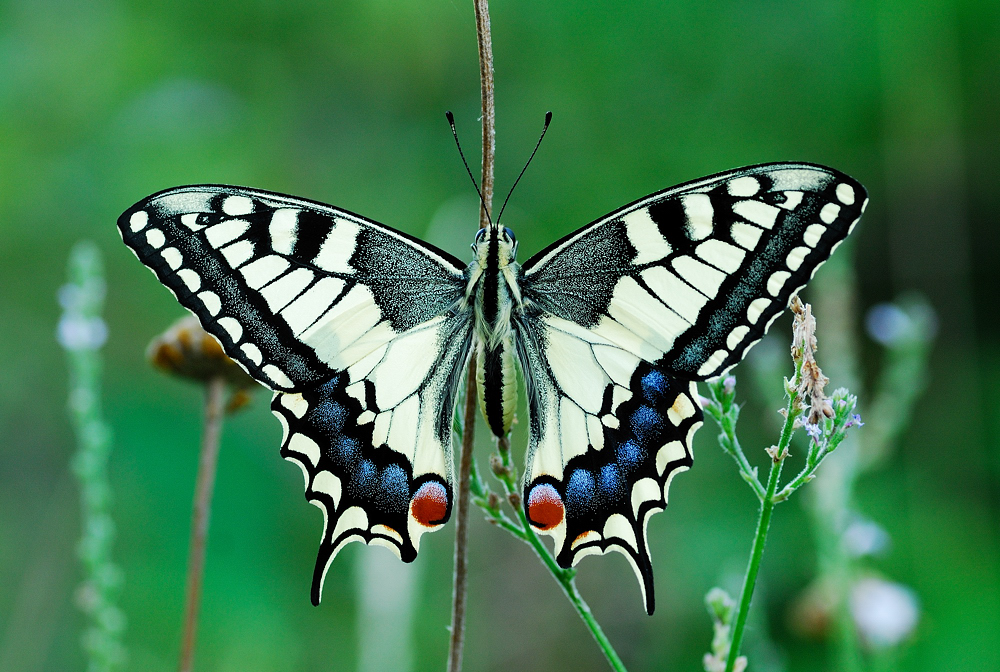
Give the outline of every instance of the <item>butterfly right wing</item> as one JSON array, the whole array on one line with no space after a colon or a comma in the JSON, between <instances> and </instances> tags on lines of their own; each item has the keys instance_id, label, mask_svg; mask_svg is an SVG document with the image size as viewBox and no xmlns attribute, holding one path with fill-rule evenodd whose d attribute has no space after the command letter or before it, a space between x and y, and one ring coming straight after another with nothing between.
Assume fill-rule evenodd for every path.
<instances>
[{"instance_id":1,"label":"butterfly right wing","mask_svg":"<svg viewBox=\"0 0 1000 672\"><path fill-rule=\"evenodd\" d=\"M297 198L238 187L207 185L173 189L145 198L124 213L117 222L124 241L222 345L227 354L264 385L276 391L271 408L283 426L282 455L303 468L307 499L324 511L325 527L313 580L312 599L318 604L325 572L336 553L350 540L385 545L407 562L415 558L421 533L438 528L450 517L452 494L451 422L459 376L467 356L471 334L471 316L460 304L465 287L464 268L454 257L392 229L337 208Z\"/></svg>"},{"instance_id":2,"label":"butterfly right wing","mask_svg":"<svg viewBox=\"0 0 1000 672\"><path fill-rule=\"evenodd\" d=\"M526 458L523 498L529 518L539 531L555 537L558 564L567 568L591 553L623 552L638 576L649 614L654 609L652 569L645 531L649 518L666 507L672 477L692 464L691 440L703 417L694 382L722 375L740 360L788 304L790 296L804 285L856 225L868 200L863 186L843 173L809 163L778 163L742 168L663 190L624 207L559 240L524 264L521 287L526 307L517 322L519 356L528 381L531 437Z\"/></svg>"}]
</instances>

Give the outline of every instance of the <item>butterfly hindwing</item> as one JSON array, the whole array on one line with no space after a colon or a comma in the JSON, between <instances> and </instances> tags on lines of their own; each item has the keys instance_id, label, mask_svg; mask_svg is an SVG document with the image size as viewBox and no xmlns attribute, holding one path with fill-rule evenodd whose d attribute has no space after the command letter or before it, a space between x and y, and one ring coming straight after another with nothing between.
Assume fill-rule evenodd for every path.
<instances>
[{"instance_id":1,"label":"butterfly hindwing","mask_svg":"<svg viewBox=\"0 0 1000 672\"><path fill-rule=\"evenodd\" d=\"M702 423L702 412L694 383L679 380L658 365L644 361L609 342L586 334L582 328L559 318L548 316L522 322L522 358L529 386L530 440L526 456L523 498L529 519L539 530L554 537L557 562L567 568L586 555L614 550L626 555L638 578L648 613L653 613L654 601L652 568L645 530L651 515L664 509L672 476L691 467L691 438Z\"/></svg>"},{"instance_id":2,"label":"butterfly hindwing","mask_svg":"<svg viewBox=\"0 0 1000 672\"><path fill-rule=\"evenodd\" d=\"M471 320L457 308L466 286L461 263L437 249L352 213L301 199L249 189L208 185L167 190L137 203L118 219L124 241L221 343L227 353L263 384L276 391L271 408L283 426L282 455L302 467L307 499L323 510L325 525L313 580L312 599L318 604L326 571L335 554L349 541L386 545L405 561L414 560L422 533L439 528L450 516L453 494L451 423L457 386L471 342Z\"/></svg>"},{"instance_id":3,"label":"butterfly hindwing","mask_svg":"<svg viewBox=\"0 0 1000 672\"><path fill-rule=\"evenodd\" d=\"M649 515L665 508L670 478L691 465L691 438L703 419L693 381L720 376L738 362L857 223L868 200L862 185L843 174L810 164L769 164L723 173L654 194L621 209L564 238L524 263L521 287L527 307L518 324L521 363L528 381L531 436L524 480L524 498L530 518L540 530L554 536L560 565L571 566L588 553L623 551L637 571L650 614L654 603L645 528Z\"/></svg>"},{"instance_id":4,"label":"butterfly hindwing","mask_svg":"<svg viewBox=\"0 0 1000 672\"><path fill-rule=\"evenodd\" d=\"M403 334L322 385L298 394L277 392L271 406L283 427L282 456L303 468L306 498L324 512L324 531L314 573L312 600L318 605L326 571L339 550L351 540L386 546L407 563L416 558L420 536L443 525L449 519L453 501L451 435L456 389L470 345L469 320L443 316ZM437 357L427 357L428 351L437 353Z\"/></svg>"}]
</instances>

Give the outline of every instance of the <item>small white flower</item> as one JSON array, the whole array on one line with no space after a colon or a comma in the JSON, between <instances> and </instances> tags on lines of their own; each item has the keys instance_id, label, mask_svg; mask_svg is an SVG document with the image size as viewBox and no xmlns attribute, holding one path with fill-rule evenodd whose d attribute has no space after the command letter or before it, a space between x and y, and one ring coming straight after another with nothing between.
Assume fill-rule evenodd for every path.
<instances>
[{"instance_id":1,"label":"small white flower","mask_svg":"<svg viewBox=\"0 0 1000 672\"><path fill-rule=\"evenodd\" d=\"M897 645L913 632L919 619L919 607L917 598L912 590L900 584L875 577L860 579L853 587L850 596L850 609L859 633L865 642L874 648L885 648Z\"/></svg>"},{"instance_id":2,"label":"small white flower","mask_svg":"<svg viewBox=\"0 0 1000 672\"><path fill-rule=\"evenodd\" d=\"M842 536L842 543L845 550L854 557L860 557L876 555L882 552L888 547L890 540L888 533L881 527L873 521L858 518L849 524Z\"/></svg>"}]
</instances>

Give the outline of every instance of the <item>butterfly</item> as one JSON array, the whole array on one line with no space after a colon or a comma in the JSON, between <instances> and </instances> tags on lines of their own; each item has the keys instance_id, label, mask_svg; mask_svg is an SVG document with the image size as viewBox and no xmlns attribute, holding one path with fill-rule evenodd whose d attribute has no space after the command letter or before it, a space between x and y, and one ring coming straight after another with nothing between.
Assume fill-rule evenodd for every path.
<instances>
[{"instance_id":1,"label":"butterfly","mask_svg":"<svg viewBox=\"0 0 1000 672\"><path fill-rule=\"evenodd\" d=\"M857 224L868 201L863 186L841 172L808 163L771 163L729 171L660 191L623 207L571 233L519 265L514 232L494 222L477 232L470 264L406 234L342 209L301 198L241 187L213 185L186 186L159 192L132 205L117 221L124 242L251 376L275 392L270 407L283 428L281 455L302 468L306 498L323 512L324 526L310 594L318 605L327 568L342 547L353 540L387 547L407 563L415 559L423 533L439 529L451 516L455 493L451 426L465 366L475 352L480 408L493 435L507 436L515 414L518 370L526 388L529 430L522 489L523 506L534 529L553 538L558 565L569 568L586 555L621 551L637 574L647 613L654 613L653 574L646 534L649 518L666 507L671 479L692 465L692 438L704 418L694 383L723 375L740 360Z\"/></svg>"}]
</instances>

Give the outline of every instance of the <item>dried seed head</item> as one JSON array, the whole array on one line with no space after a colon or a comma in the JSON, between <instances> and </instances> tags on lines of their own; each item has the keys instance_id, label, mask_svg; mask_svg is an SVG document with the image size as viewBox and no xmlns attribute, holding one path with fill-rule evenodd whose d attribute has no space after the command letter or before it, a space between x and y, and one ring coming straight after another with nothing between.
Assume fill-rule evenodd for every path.
<instances>
[{"instance_id":1,"label":"dried seed head","mask_svg":"<svg viewBox=\"0 0 1000 672\"><path fill-rule=\"evenodd\" d=\"M776 465L790 455L787 447L785 447L779 454L777 446L770 446L764 450Z\"/></svg>"},{"instance_id":2,"label":"dried seed head","mask_svg":"<svg viewBox=\"0 0 1000 672\"><path fill-rule=\"evenodd\" d=\"M257 384L244 370L225 354L221 346L214 336L205 331L194 316L188 316L179 320L151 342L145 354L154 367L177 376L205 382L220 376L238 390L230 402L230 411L246 404L249 399L248 392Z\"/></svg>"},{"instance_id":3,"label":"dried seed head","mask_svg":"<svg viewBox=\"0 0 1000 672\"><path fill-rule=\"evenodd\" d=\"M815 353L818 349L816 334L816 323L809 304L803 304L797 296L792 299L791 308L794 315L793 324L792 358L801 363L801 375L797 391L799 396L807 399L810 407L808 422L816 425L824 418L834 418L832 404L825 394L825 386L830 380L824 375L815 358Z\"/></svg>"},{"instance_id":4,"label":"dried seed head","mask_svg":"<svg viewBox=\"0 0 1000 672\"><path fill-rule=\"evenodd\" d=\"M487 505L490 510L495 511L499 509L500 505L500 499L498 495L494 492L490 492L487 498Z\"/></svg>"},{"instance_id":5,"label":"dried seed head","mask_svg":"<svg viewBox=\"0 0 1000 672\"><path fill-rule=\"evenodd\" d=\"M515 510L519 510L521 506L521 498L519 494L515 492L508 493L508 500L510 504Z\"/></svg>"}]
</instances>

